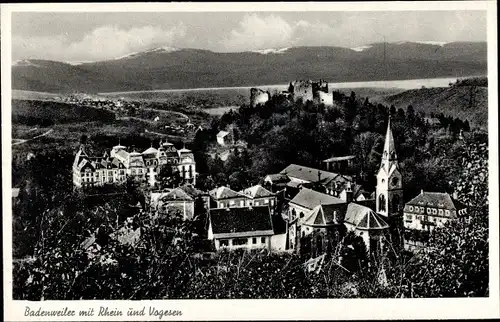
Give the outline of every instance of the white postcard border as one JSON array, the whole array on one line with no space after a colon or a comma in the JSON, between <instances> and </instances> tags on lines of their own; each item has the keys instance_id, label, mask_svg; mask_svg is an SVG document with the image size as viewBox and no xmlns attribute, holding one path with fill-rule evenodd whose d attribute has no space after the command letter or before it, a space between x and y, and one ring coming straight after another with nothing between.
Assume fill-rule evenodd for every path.
<instances>
[{"instance_id":1,"label":"white postcard border","mask_svg":"<svg viewBox=\"0 0 500 322\"><path fill-rule=\"evenodd\" d=\"M9 321L77 321L83 319L77 315L72 317L31 318L24 315L26 305L37 310L39 306L45 310L66 308L77 311L92 307L98 310L100 306L106 306L111 309L118 308L125 312L130 308L139 309L143 307L155 306L160 309L181 310L183 315L174 317L165 316L161 320L201 320L272 319L403 319L426 318L438 319L457 318L486 318L499 317L499 264L498 167L498 121L497 30L496 1L456 1L454 2L410 2L320 3L240 3L180 3L160 4L156 3L54 4L10 4L1 6L2 90L2 172L4 271L4 320ZM275 300L177 300L133 301L55 301L33 302L12 300L12 277L11 158L11 113L10 109L11 93L11 12L16 11L43 11L64 12L87 11L95 12L106 11L122 12L127 11L145 12L150 11L219 11L316 11L367 11L446 10L486 10L488 27L488 62L489 146L490 232L489 238L490 281L490 298L440 299L335 299L313 300L305 299ZM154 317L102 317L95 315L84 320L124 321L129 320L160 320Z\"/></svg>"}]
</instances>

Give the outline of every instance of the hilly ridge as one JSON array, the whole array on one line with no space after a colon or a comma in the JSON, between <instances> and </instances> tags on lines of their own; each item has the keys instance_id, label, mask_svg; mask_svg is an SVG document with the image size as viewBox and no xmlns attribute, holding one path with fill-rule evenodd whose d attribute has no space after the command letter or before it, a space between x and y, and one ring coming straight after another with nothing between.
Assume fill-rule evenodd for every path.
<instances>
[{"instance_id":1,"label":"hilly ridge","mask_svg":"<svg viewBox=\"0 0 500 322\"><path fill-rule=\"evenodd\" d=\"M384 44L373 44L360 51L341 47L295 47L274 51L223 53L197 49L177 49L159 48L111 60L78 64L73 64L43 60L29 60L25 63L12 66L12 89L51 92L105 92L209 87L247 86L286 83L294 79L325 79L331 82L341 82L381 80L385 77L392 80L474 75L487 74L486 43L451 43L438 45L406 42L404 43L386 44L386 68L384 64Z\"/></svg>"}]
</instances>

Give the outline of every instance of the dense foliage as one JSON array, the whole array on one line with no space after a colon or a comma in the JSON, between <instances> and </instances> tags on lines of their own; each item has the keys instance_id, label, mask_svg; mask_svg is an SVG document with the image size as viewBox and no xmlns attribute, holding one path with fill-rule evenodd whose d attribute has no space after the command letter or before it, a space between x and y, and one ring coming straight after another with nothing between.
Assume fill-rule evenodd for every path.
<instances>
[{"instance_id":1,"label":"dense foliage","mask_svg":"<svg viewBox=\"0 0 500 322\"><path fill-rule=\"evenodd\" d=\"M349 96L334 91L335 107L325 107L299 101L292 103L276 95L262 107L253 109L243 105L238 112L231 111L225 114L218 120L214 120L210 128L198 132L193 143L198 169L200 173L200 185L208 189L220 185L228 185L237 188L257 182L267 174L279 172L291 163L318 168L325 167L321 161L330 157L352 154L356 157L353 168L349 169L349 174L354 175L358 182L370 190L374 190L376 172L380 164L380 158L383 147L388 115L392 113L392 127L399 159L403 174L406 199L415 196L421 189L436 191L452 191L449 182L455 180L459 167L458 158L463 149L463 144L459 139L460 130L467 131L466 121L452 119L452 126L443 114L443 126L432 126L427 122L424 113L416 112L411 105L405 110L371 103L368 99L358 99L354 92ZM224 162L218 157L206 152L214 152L215 135L221 130L225 130L231 127L245 145L230 147L228 159ZM477 142L485 142L486 135L478 135Z\"/></svg>"}]
</instances>

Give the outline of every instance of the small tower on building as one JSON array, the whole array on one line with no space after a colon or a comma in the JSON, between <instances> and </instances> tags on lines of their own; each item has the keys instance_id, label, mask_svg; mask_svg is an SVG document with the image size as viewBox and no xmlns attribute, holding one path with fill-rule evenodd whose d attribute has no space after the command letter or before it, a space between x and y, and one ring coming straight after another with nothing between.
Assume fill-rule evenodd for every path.
<instances>
[{"instance_id":1,"label":"small tower on building","mask_svg":"<svg viewBox=\"0 0 500 322\"><path fill-rule=\"evenodd\" d=\"M388 125L380 168L377 175L376 196L376 212L386 217L392 217L400 215L403 208L403 200L402 177L399 167L391 126L391 119L389 115Z\"/></svg>"}]
</instances>

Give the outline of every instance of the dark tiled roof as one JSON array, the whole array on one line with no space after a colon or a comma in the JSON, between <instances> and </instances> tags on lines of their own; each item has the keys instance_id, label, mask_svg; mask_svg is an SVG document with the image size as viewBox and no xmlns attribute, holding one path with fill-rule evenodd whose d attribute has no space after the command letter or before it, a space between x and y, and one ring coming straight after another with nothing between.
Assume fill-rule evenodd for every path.
<instances>
[{"instance_id":1,"label":"dark tiled roof","mask_svg":"<svg viewBox=\"0 0 500 322\"><path fill-rule=\"evenodd\" d=\"M242 234L251 235L251 233L255 233L255 235L273 235L273 229L269 207L265 206L259 206L257 207L225 208L215 209L210 209L210 220L213 233L217 237L224 236L228 237L232 235L237 236L237 235L242 236Z\"/></svg>"},{"instance_id":2,"label":"dark tiled roof","mask_svg":"<svg viewBox=\"0 0 500 322\"><path fill-rule=\"evenodd\" d=\"M420 194L408 202L407 205L430 207L446 209L451 210L459 210L465 208L463 204L456 200L451 197L448 193L434 192L421 192Z\"/></svg>"},{"instance_id":3,"label":"dark tiled roof","mask_svg":"<svg viewBox=\"0 0 500 322\"><path fill-rule=\"evenodd\" d=\"M306 188L302 188L299 192L290 202L291 203L304 207L308 209L312 209L318 205L323 204L327 205L328 204L335 204L346 203L342 199L335 197Z\"/></svg>"}]
</instances>

